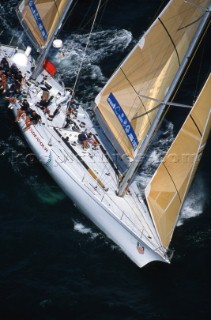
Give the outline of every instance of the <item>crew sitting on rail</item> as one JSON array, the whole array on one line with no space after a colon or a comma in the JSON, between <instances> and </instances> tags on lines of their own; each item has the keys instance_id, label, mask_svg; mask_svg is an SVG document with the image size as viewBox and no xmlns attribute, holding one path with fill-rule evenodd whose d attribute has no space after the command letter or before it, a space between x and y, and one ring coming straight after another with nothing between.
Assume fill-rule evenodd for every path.
<instances>
[{"instance_id":1,"label":"crew sitting on rail","mask_svg":"<svg viewBox=\"0 0 211 320\"><path fill-rule=\"evenodd\" d=\"M25 113L26 116L30 113L31 109L29 104L27 100L25 99L24 99L20 107L20 109L18 109L17 114L16 120L14 121L18 122L19 120L21 115Z\"/></svg>"},{"instance_id":2,"label":"crew sitting on rail","mask_svg":"<svg viewBox=\"0 0 211 320\"><path fill-rule=\"evenodd\" d=\"M44 111L43 112L48 114L49 116L50 112L50 111L48 107L49 103L49 102L46 98L46 97L42 95L41 98L40 102L39 103L40 108Z\"/></svg>"},{"instance_id":3,"label":"crew sitting on rail","mask_svg":"<svg viewBox=\"0 0 211 320\"><path fill-rule=\"evenodd\" d=\"M5 97L4 99L9 101L11 105L8 107L11 109L13 109L14 105L18 108L19 108L19 105L17 104L19 101L19 104L22 100L22 94L19 88L16 88L14 93L11 95Z\"/></svg>"},{"instance_id":4,"label":"crew sitting on rail","mask_svg":"<svg viewBox=\"0 0 211 320\"><path fill-rule=\"evenodd\" d=\"M18 72L18 68L16 64L14 62L11 66L10 70L12 75L16 75Z\"/></svg>"},{"instance_id":5,"label":"crew sitting on rail","mask_svg":"<svg viewBox=\"0 0 211 320\"><path fill-rule=\"evenodd\" d=\"M3 72L1 71L0 81L2 89L3 89L1 93L5 93L7 89L7 78L5 72Z\"/></svg>"},{"instance_id":6,"label":"crew sitting on rail","mask_svg":"<svg viewBox=\"0 0 211 320\"><path fill-rule=\"evenodd\" d=\"M8 70L4 72L4 73L6 77L7 82L9 85L12 81L11 80L11 73L9 69Z\"/></svg>"},{"instance_id":7,"label":"crew sitting on rail","mask_svg":"<svg viewBox=\"0 0 211 320\"><path fill-rule=\"evenodd\" d=\"M9 69L9 65L8 61L6 57L3 57L1 61L1 65L3 70L6 71Z\"/></svg>"},{"instance_id":8,"label":"crew sitting on rail","mask_svg":"<svg viewBox=\"0 0 211 320\"><path fill-rule=\"evenodd\" d=\"M11 97L15 94L16 90L16 88L18 88L20 91L20 87L18 85L17 87L15 82L14 80L11 85L10 85L6 91L6 98L10 98Z\"/></svg>"},{"instance_id":9,"label":"crew sitting on rail","mask_svg":"<svg viewBox=\"0 0 211 320\"><path fill-rule=\"evenodd\" d=\"M21 86L23 82L24 77L23 76L21 71L19 70L14 76L14 77L16 81L16 87L17 85Z\"/></svg>"},{"instance_id":10,"label":"crew sitting on rail","mask_svg":"<svg viewBox=\"0 0 211 320\"><path fill-rule=\"evenodd\" d=\"M66 114L70 114L75 113L73 112L77 110L77 106L74 99L72 97L69 102L68 100L67 107L67 109Z\"/></svg>"},{"instance_id":11,"label":"crew sitting on rail","mask_svg":"<svg viewBox=\"0 0 211 320\"><path fill-rule=\"evenodd\" d=\"M27 116L26 114L26 121L25 119L26 125L26 126L24 130L25 131L29 129L31 125L35 125L39 123L41 120L41 116L38 114L37 114L35 110L30 109L30 110L28 114Z\"/></svg>"},{"instance_id":12,"label":"crew sitting on rail","mask_svg":"<svg viewBox=\"0 0 211 320\"><path fill-rule=\"evenodd\" d=\"M5 90L4 88L4 84L2 80L2 73L1 72L3 71L0 70L0 94L3 94Z\"/></svg>"},{"instance_id":13,"label":"crew sitting on rail","mask_svg":"<svg viewBox=\"0 0 211 320\"><path fill-rule=\"evenodd\" d=\"M13 98L16 98L16 102L18 100L20 103L22 101L23 95L22 97L22 93L20 89L21 88L16 87L13 95Z\"/></svg>"},{"instance_id":14,"label":"crew sitting on rail","mask_svg":"<svg viewBox=\"0 0 211 320\"><path fill-rule=\"evenodd\" d=\"M24 77L23 77L22 73L17 67L14 63L9 68L9 63L6 57L3 57L0 63L0 94L6 94L7 97L12 97L14 92L15 92L15 88L21 88Z\"/></svg>"},{"instance_id":15,"label":"crew sitting on rail","mask_svg":"<svg viewBox=\"0 0 211 320\"><path fill-rule=\"evenodd\" d=\"M29 118L30 116L31 124L37 125L35 124L37 124L41 121L41 117L38 113L37 114L35 110L32 110L30 113Z\"/></svg>"}]
</instances>

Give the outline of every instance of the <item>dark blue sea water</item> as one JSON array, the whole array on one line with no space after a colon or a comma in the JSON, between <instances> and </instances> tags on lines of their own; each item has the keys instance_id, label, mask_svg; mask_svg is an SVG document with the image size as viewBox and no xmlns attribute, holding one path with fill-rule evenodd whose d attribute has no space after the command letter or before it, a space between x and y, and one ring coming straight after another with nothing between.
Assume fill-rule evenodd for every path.
<instances>
[{"instance_id":1,"label":"dark blue sea water","mask_svg":"<svg viewBox=\"0 0 211 320\"><path fill-rule=\"evenodd\" d=\"M143 319L152 320L187 320L197 319L206 320L210 318L211 289L211 210L210 193L211 187L210 157L211 143L210 139L193 184L182 212L181 218L172 242L172 247L175 251L171 265L153 263L142 269L138 269L107 237L79 212L36 161L30 162L30 152L15 124L11 113L1 101L0 110L0 320L64 320L68 319L125 320ZM168 1L152 0L114 0L103 2L108 5L103 7L87 54L77 89L77 96L84 101L90 101L100 89L113 71L153 20L158 10ZM97 4L96 0L82 0L76 5L73 17L69 17L64 29L61 33L64 43L65 58L61 59L61 54L52 50L50 54L52 59L63 74L63 79L67 87L73 85L79 62L79 56L83 50L92 15ZM202 44L179 92L176 100L181 103L191 104L196 97L210 70L211 44L209 31ZM15 17L14 9L18 0L0 0L0 28L5 31L1 36L1 42L9 43L13 35L13 43L28 44ZM168 145L172 140L185 113L170 111L160 133ZM142 177L144 182L149 176L154 163L159 160L162 154L162 147L158 145L157 151L151 153Z\"/></svg>"}]
</instances>

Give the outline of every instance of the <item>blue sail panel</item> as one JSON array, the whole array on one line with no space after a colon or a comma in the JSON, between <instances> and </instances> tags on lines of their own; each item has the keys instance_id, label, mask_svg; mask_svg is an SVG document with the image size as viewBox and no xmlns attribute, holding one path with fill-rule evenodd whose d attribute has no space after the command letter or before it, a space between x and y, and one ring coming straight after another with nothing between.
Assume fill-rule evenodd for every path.
<instances>
[{"instance_id":1,"label":"blue sail panel","mask_svg":"<svg viewBox=\"0 0 211 320\"><path fill-rule=\"evenodd\" d=\"M48 35L43 23L38 11L35 5L34 0L29 0L29 6L32 13L39 29L41 33L44 40L46 41L48 36Z\"/></svg>"},{"instance_id":2,"label":"blue sail panel","mask_svg":"<svg viewBox=\"0 0 211 320\"><path fill-rule=\"evenodd\" d=\"M136 150L136 149L138 145L138 140L136 135L131 124L123 110L119 103L112 93L110 93L107 99L107 101L111 108L115 114L125 132L134 150Z\"/></svg>"}]
</instances>

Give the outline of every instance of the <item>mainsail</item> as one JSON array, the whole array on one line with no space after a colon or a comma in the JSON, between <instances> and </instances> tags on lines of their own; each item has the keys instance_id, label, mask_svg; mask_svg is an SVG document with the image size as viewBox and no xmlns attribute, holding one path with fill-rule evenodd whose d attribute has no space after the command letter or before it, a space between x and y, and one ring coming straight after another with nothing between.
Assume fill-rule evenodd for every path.
<instances>
[{"instance_id":1,"label":"mainsail","mask_svg":"<svg viewBox=\"0 0 211 320\"><path fill-rule=\"evenodd\" d=\"M109 138L113 140L121 152L132 159L136 156L138 148L142 143L158 111L158 105L155 100L142 97L145 96L160 100L164 100L170 86L185 57L202 19L206 11L210 0L196 0L192 1L176 0L169 1L169 3L151 27L137 44L133 50L120 66L107 84L95 99L97 116L106 131L110 134Z\"/></svg>"},{"instance_id":2,"label":"mainsail","mask_svg":"<svg viewBox=\"0 0 211 320\"><path fill-rule=\"evenodd\" d=\"M49 42L61 26L61 22L63 18L66 14L73 0L24 0L19 5L17 13L20 21L24 28L26 33L36 48L39 49L47 46Z\"/></svg>"},{"instance_id":3,"label":"mainsail","mask_svg":"<svg viewBox=\"0 0 211 320\"><path fill-rule=\"evenodd\" d=\"M210 75L191 111L182 127L168 152L152 178L145 191L147 201L153 220L162 243L166 247L168 247L174 229L178 218L179 213L189 188L203 151L205 147L211 127L211 75Z\"/></svg>"}]
</instances>

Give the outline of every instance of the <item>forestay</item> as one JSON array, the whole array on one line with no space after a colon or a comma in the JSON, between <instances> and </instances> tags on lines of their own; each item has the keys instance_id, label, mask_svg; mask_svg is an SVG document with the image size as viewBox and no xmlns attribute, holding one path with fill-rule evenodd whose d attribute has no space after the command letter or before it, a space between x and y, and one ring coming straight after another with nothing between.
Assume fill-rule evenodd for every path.
<instances>
[{"instance_id":1,"label":"forestay","mask_svg":"<svg viewBox=\"0 0 211 320\"><path fill-rule=\"evenodd\" d=\"M117 150L121 150L127 157L134 158L137 151L148 131L152 122L158 112L157 102L140 96L143 95L147 96L160 100L164 100L166 94L184 58L198 28L210 1L206 0L185 1L181 0L172 0L169 4L163 11L151 27L140 40L134 49L120 66L107 84L96 98L96 113L111 136L109 138L117 143Z\"/></svg>"}]
</instances>

